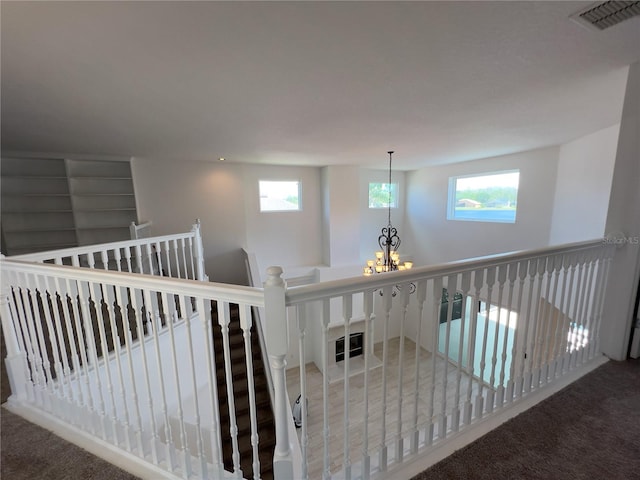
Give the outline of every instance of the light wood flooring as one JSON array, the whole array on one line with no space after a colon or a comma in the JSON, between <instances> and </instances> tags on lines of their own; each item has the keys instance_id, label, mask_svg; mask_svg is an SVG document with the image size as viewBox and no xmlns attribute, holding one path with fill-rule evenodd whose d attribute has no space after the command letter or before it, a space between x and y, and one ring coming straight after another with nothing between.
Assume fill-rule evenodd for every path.
<instances>
[{"instance_id":1,"label":"light wood flooring","mask_svg":"<svg viewBox=\"0 0 640 480\"><path fill-rule=\"evenodd\" d=\"M400 338L395 338L388 341L388 365L386 369L386 409L383 400L383 384L385 369L379 367L369 372L368 389L368 429L366 446L364 441L365 419L364 396L365 392L364 372L349 377L348 384L349 388L348 415L345 415L345 381L330 383L328 393L328 446L330 462L329 469L332 474L340 471L344 465L361 461L365 452L376 459L383 444L387 445L389 459L395 458L398 439L406 437L413 431L437 422L443 410L449 416L458 404L461 410L471 387L472 403L480 388L479 383L474 379L470 386L469 377L438 355L434 366L432 354L423 349L419 349L418 396L415 395L416 347L414 341L404 338L404 359L400 373ZM323 425L323 375L314 363L310 363L305 366L308 398L308 438L307 455L310 480L322 478L324 446ZM287 371L287 386L290 399L293 403L300 393L300 369L296 367ZM374 345L374 355L382 361L383 355L383 343ZM302 435L302 429L298 429L298 437ZM345 439L348 434L348 441L345 449ZM345 463L345 453L349 457ZM435 383L431 380L435 374ZM409 446L406 440L404 446Z\"/></svg>"}]
</instances>

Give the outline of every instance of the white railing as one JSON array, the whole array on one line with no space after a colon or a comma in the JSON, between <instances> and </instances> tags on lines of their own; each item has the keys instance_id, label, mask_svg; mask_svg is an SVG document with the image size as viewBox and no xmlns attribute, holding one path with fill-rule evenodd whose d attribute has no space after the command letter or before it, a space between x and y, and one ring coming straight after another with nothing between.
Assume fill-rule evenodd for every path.
<instances>
[{"instance_id":1,"label":"white railing","mask_svg":"<svg viewBox=\"0 0 640 480\"><path fill-rule=\"evenodd\" d=\"M269 267L263 289L4 259L2 263L1 319L7 345L6 363L13 392L8 404L43 411L179 478L218 478L251 475L242 471L233 378L233 361L245 362L250 414L252 472L260 472L257 424L262 412L256 411L251 336L254 310L264 310L264 332L272 379L276 437L273 461L274 478L372 478L428 452L485 418L498 414L598 357L603 298L614 246L595 241L378 275L287 288L280 267ZM231 312L238 312L244 355L233 354L229 333ZM291 411L289 400L302 394L302 425L296 436L290 431ZM286 371L286 359L297 348L302 367ZM352 332L361 340L361 356L350 357ZM218 390L226 391L225 404L219 404ZM291 327L298 344L289 345ZM214 328L221 343L214 349ZM339 358L339 338L345 351ZM227 445L232 456L222 458ZM232 413L221 419L221 409Z\"/></svg>"},{"instance_id":2,"label":"white railing","mask_svg":"<svg viewBox=\"0 0 640 480\"><path fill-rule=\"evenodd\" d=\"M313 341L321 351L317 368L301 368L287 375L289 392L299 391L308 402L302 401L302 425L299 436L302 455L302 478L369 478L428 451L483 418L499 412L598 356L603 297L613 248L594 241L566 246L497 256L389 274L336 281L286 290L286 300L269 310L270 287L266 288L267 334L284 330L284 308L295 307L295 318L289 318L289 327L296 328L300 358L305 359ZM363 335L362 356L352 358L346 354L336 363L335 337L342 337L348 353L352 331ZM288 349L280 337L267 342L273 365L281 365ZM272 269L266 285L278 285L279 272ZM277 390L277 367L273 373Z\"/></svg>"},{"instance_id":3,"label":"white railing","mask_svg":"<svg viewBox=\"0 0 640 480\"><path fill-rule=\"evenodd\" d=\"M183 279L207 280L204 268L204 259L200 224L199 220L189 232L146 238L140 238L103 244L92 245L12 256L11 259L29 262L50 263L117 271L141 273Z\"/></svg>"},{"instance_id":4,"label":"white railing","mask_svg":"<svg viewBox=\"0 0 640 480\"><path fill-rule=\"evenodd\" d=\"M19 261L4 259L2 265L2 324L6 339L8 368L12 394L8 404L39 410L146 461L180 478L221 478L232 471L237 479L242 477L232 369L235 363L242 362L247 373L247 396L255 398L251 335L253 319L251 310L264 305L262 291L252 288L161 277ZM250 405L251 450L254 471L260 472L258 450L257 413L254 405ZM244 355L232 355L229 332L231 319L238 316L243 339ZM223 459L225 444L231 445L231 458ZM226 390L223 405L218 400L218 388ZM221 418L221 405L230 413ZM219 339L218 347L214 347L214 337Z\"/></svg>"}]
</instances>

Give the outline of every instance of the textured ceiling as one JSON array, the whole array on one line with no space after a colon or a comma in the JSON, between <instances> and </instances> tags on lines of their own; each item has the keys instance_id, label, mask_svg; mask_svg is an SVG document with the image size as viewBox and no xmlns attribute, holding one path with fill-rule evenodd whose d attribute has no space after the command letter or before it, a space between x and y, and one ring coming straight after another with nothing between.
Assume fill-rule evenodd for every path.
<instances>
[{"instance_id":1,"label":"textured ceiling","mask_svg":"<svg viewBox=\"0 0 640 480\"><path fill-rule=\"evenodd\" d=\"M569 20L568 16L591 2L37 2L1 2L1 136L3 152L10 150L136 156L182 160L214 160L222 156L233 162L311 165L354 164L385 168L388 150L395 150L394 167L406 169L504 154L562 143L619 122L628 65L640 60L640 16L601 32L593 32Z\"/></svg>"}]
</instances>

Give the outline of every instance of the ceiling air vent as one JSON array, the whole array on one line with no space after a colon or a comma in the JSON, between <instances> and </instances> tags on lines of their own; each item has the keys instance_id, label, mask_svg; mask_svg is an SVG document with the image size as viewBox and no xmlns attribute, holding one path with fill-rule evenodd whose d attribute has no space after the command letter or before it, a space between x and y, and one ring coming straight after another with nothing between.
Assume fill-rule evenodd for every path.
<instances>
[{"instance_id":1,"label":"ceiling air vent","mask_svg":"<svg viewBox=\"0 0 640 480\"><path fill-rule=\"evenodd\" d=\"M640 15L640 1L607 1L593 4L586 8L570 16L570 18L587 27L598 31L606 29L634 16Z\"/></svg>"}]
</instances>

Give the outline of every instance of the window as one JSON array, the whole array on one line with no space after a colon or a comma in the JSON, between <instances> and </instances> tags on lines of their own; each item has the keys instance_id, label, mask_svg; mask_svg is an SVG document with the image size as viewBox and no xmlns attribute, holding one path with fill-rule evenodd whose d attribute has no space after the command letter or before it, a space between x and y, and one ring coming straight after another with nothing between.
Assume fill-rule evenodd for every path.
<instances>
[{"instance_id":1,"label":"window","mask_svg":"<svg viewBox=\"0 0 640 480\"><path fill-rule=\"evenodd\" d=\"M369 208L393 208L397 208L398 204L397 200L398 190L398 184L396 183L388 184L390 183L369 183Z\"/></svg>"},{"instance_id":2,"label":"window","mask_svg":"<svg viewBox=\"0 0 640 480\"><path fill-rule=\"evenodd\" d=\"M449 180L448 219L455 220L515 223L517 207L517 199L519 180L519 171L515 170L477 176L469 176L451 177Z\"/></svg>"},{"instance_id":3,"label":"window","mask_svg":"<svg viewBox=\"0 0 640 480\"><path fill-rule=\"evenodd\" d=\"M279 211L296 211L301 210L300 191L301 186L299 181L265 181L261 180L259 183L260 207L260 212Z\"/></svg>"}]
</instances>

